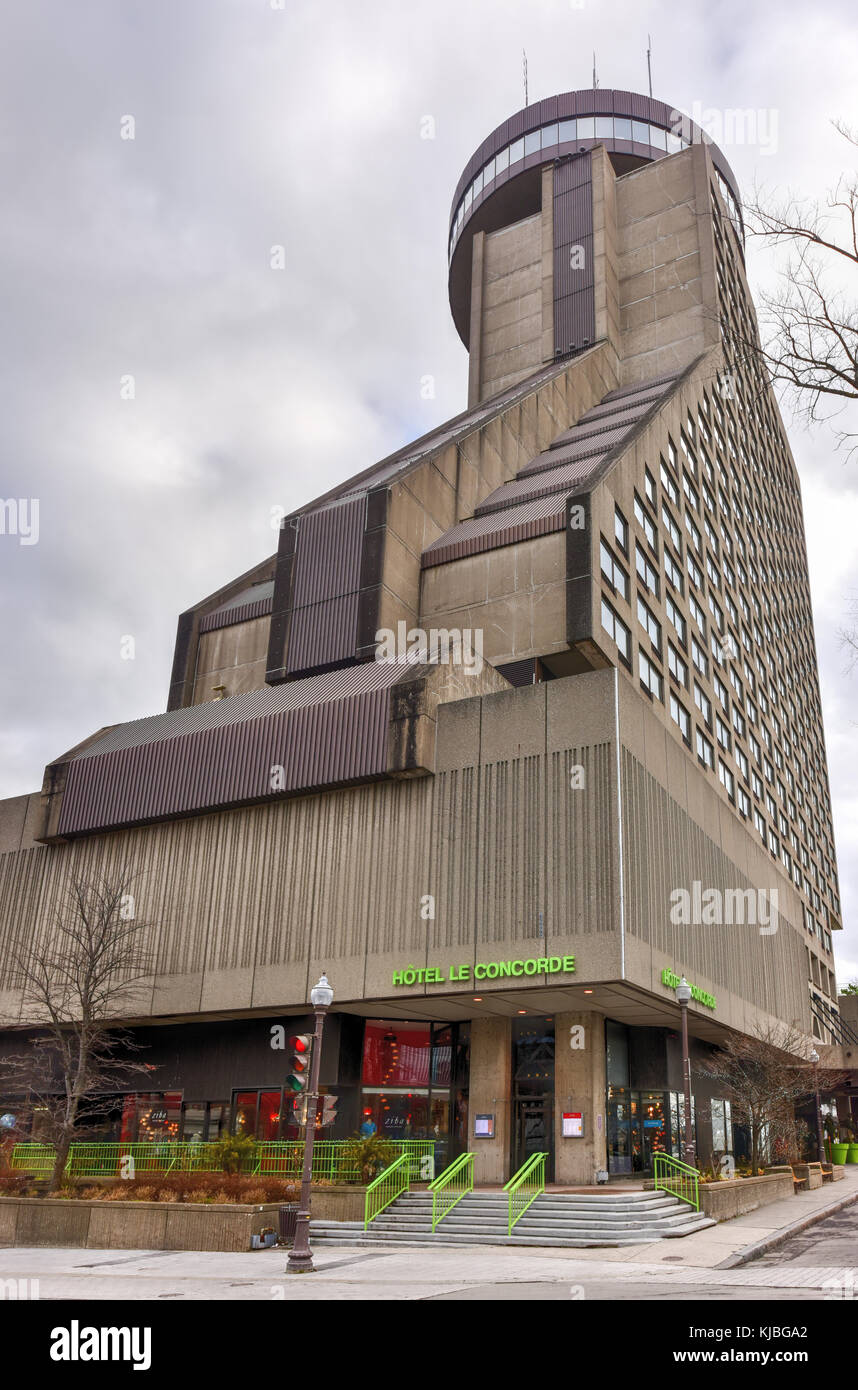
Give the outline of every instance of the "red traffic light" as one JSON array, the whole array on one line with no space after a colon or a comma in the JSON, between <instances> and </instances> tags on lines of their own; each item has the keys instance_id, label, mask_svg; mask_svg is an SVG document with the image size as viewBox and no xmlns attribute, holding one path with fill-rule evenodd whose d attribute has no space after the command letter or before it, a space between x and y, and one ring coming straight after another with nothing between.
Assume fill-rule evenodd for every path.
<instances>
[{"instance_id":1,"label":"red traffic light","mask_svg":"<svg viewBox=\"0 0 858 1390\"><path fill-rule=\"evenodd\" d=\"M299 1054L309 1054L312 1043L312 1035L293 1035L288 1040L288 1049Z\"/></svg>"}]
</instances>

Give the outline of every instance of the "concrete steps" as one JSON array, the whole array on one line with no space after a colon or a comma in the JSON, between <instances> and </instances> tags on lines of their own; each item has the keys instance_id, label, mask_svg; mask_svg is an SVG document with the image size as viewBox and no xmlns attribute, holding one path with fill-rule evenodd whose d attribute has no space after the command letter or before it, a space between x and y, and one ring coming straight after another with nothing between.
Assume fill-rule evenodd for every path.
<instances>
[{"instance_id":1,"label":"concrete steps","mask_svg":"<svg viewBox=\"0 0 858 1390\"><path fill-rule=\"evenodd\" d=\"M431 1228L432 1196L429 1192L404 1194L371 1223L366 1232L361 1222L311 1222L311 1238L314 1244L346 1245L413 1244L479 1244L586 1247L621 1246L687 1235L716 1223L677 1199L662 1192L633 1192L597 1194L545 1194L535 1200L508 1235L508 1203L506 1193L476 1191L465 1196L439 1224L434 1234Z\"/></svg>"}]
</instances>

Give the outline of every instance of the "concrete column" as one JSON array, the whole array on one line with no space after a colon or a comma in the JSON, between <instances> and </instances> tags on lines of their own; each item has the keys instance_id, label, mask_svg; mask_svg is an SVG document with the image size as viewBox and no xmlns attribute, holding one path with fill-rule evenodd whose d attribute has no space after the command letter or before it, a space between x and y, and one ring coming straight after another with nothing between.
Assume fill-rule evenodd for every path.
<instances>
[{"instance_id":1,"label":"concrete column","mask_svg":"<svg viewBox=\"0 0 858 1390\"><path fill-rule=\"evenodd\" d=\"M479 1185L502 1185L509 1177L511 1093L511 1027L509 1019L497 1018L472 1019L470 1027L469 1127L468 1146L475 1154L475 1182ZM495 1114L495 1139L473 1138L476 1114Z\"/></svg>"},{"instance_id":2,"label":"concrete column","mask_svg":"<svg viewBox=\"0 0 858 1390\"><path fill-rule=\"evenodd\" d=\"M555 1183L593 1185L596 1169L606 1168L606 1125L605 1121L606 1071L604 1020L600 1014L587 1012L557 1014L555 1021ZM563 1138L562 1133L562 1113L581 1112L584 1120L583 1138Z\"/></svg>"}]
</instances>

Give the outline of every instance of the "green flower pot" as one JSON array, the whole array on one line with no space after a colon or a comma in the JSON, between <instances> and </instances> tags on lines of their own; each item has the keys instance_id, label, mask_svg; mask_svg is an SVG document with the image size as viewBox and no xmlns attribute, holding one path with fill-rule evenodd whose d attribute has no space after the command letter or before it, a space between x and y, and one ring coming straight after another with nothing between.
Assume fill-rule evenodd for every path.
<instances>
[{"instance_id":1,"label":"green flower pot","mask_svg":"<svg viewBox=\"0 0 858 1390\"><path fill-rule=\"evenodd\" d=\"M845 1143L833 1143L831 1147L832 1163L836 1165L844 1165L847 1161L847 1157L850 1146Z\"/></svg>"},{"instance_id":2,"label":"green flower pot","mask_svg":"<svg viewBox=\"0 0 858 1390\"><path fill-rule=\"evenodd\" d=\"M847 1163L853 1163L858 1164L858 1143L850 1143L848 1146L848 1150L846 1160Z\"/></svg>"}]
</instances>

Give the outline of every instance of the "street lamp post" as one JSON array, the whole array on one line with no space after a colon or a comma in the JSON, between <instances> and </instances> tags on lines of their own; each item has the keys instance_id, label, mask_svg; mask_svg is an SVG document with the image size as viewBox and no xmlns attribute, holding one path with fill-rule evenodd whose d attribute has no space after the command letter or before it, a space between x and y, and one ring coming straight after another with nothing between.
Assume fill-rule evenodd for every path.
<instances>
[{"instance_id":1,"label":"street lamp post","mask_svg":"<svg viewBox=\"0 0 858 1390\"><path fill-rule=\"evenodd\" d=\"M333 999L333 992L323 971L318 983L311 991L310 997L314 1010L316 1022L307 1104L304 1157L300 1201L293 1246L288 1257L287 1272L296 1273L313 1272L315 1268L309 1243L309 1234L312 1164L315 1136L319 1076L324 1023L327 1011Z\"/></svg>"},{"instance_id":2,"label":"street lamp post","mask_svg":"<svg viewBox=\"0 0 858 1390\"><path fill-rule=\"evenodd\" d=\"M820 1059L819 1055L814 1048L810 1054L810 1060L813 1066L815 1105L817 1136L818 1158L820 1163L825 1161L824 1141L818 1078L818 1067Z\"/></svg>"},{"instance_id":3,"label":"street lamp post","mask_svg":"<svg viewBox=\"0 0 858 1390\"><path fill-rule=\"evenodd\" d=\"M691 988L683 975L675 990L676 998L681 1010L681 1030L684 1097L684 1161L692 1167L696 1167L696 1157L692 1129L691 1100L691 1078L687 1015L691 994Z\"/></svg>"}]
</instances>

